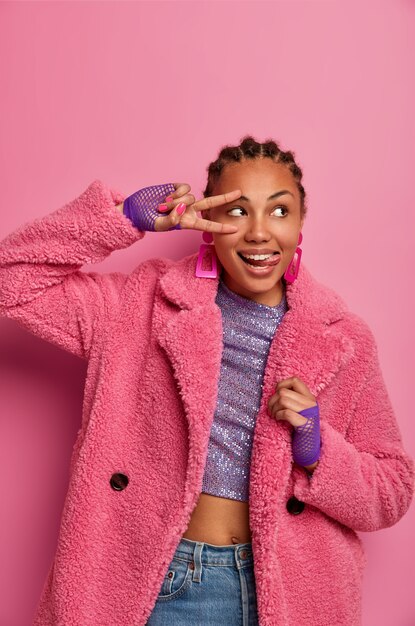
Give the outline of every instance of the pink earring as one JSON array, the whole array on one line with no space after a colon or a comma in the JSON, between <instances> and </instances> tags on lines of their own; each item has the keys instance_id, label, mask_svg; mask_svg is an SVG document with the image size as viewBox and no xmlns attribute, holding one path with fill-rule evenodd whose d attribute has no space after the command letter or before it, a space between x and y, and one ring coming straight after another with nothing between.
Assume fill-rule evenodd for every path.
<instances>
[{"instance_id":1,"label":"pink earring","mask_svg":"<svg viewBox=\"0 0 415 626\"><path fill-rule=\"evenodd\" d=\"M198 257L196 265L196 269L195 273L197 277L204 278L217 278L218 274L216 250L214 245L207 245L213 243L213 237L211 232L203 231L202 238L206 243L200 245ZM204 262L207 262L209 269L203 269Z\"/></svg>"},{"instance_id":2,"label":"pink earring","mask_svg":"<svg viewBox=\"0 0 415 626\"><path fill-rule=\"evenodd\" d=\"M303 239L302 233L300 232L298 244L295 252L293 257L284 274L285 280L289 283L293 283L296 278L297 278L300 265L301 261L302 250L299 246ZM297 260L295 260L297 254Z\"/></svg>"}]
</instances>

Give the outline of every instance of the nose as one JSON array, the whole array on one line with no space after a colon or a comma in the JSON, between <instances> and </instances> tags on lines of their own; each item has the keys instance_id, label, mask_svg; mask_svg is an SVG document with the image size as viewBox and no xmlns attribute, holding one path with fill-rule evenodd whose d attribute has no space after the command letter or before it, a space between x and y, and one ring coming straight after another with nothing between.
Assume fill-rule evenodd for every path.
<instances>
[{"instance_id":1,"label":"nose","mask_svg":"<svg viewBox=\"0 0 415 626\"><path fill-rule=\"evenodd\" d=\"M267 225L267 221L260 216L252 216L247 225L247 229L245 233L245 240L258 242L265 241L269 241L271 237L271 234Z\"/></svg>"}]
</instances>

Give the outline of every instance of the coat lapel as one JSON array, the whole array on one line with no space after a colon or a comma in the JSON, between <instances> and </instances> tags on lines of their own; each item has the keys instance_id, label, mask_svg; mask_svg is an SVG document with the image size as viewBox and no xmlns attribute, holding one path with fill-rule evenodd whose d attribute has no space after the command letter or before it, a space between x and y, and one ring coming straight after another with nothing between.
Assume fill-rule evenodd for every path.
<instances>
[{"instance_id":1,"label":"coat lapel","mask_svg":"<svg viewBox=\"0 0 415 626\"><path fill-rule=\"evenodd\" d=\"M160 280L159 286L162 297L157 299L158 306L153 317L155 335L158 343L164 351L170 363L178 391L181 397L188 425L188 461L186 489L184 496L184 503L194 503L199 494L205 463L208 441L216 404L222 352L222 318L220 309L215 302L218 280L214 279L200 279L195 276L196 255L191 255L172 265Z\"/></svg>"},{"instance_id":2,"label":"coat lapel","mask_svg":"<svg viewBox=\"0 0 415 626\"><path fill-rule=\"evenodd\" d=\"M264 375L262 399L255 426L250 471L250 524L258 563L267 563L267 538L275 536L274 528L285 505L282 501L286 495L286 488L293 465L291 444L293 427L286 421L276 420L267 413L267 405L278 381L295 376L300 378L317 398L353 354L353 343L332 324L343 317L346 307L342 299L332 290L316 281L302 262L296 281L287 287L286 294L289 307L271 343ZM279 565L276 561L269 565L269 571L277 572ZM321 420L326 418L323 410L320 416Z\"/></svg>"},{"instance_id":3,"label":"coat lapel","mask_svg":"<svg viewBox=\"0 0 415 626\"><path fill-rule=\"evenodd\" d=\"M189 424L190 431L201 435L200 430L210 429L213 413L215 409L222 351L222 325L221 312L218 306L210 299L208 303L197 305L190 309L182 308L175 311L170 310L160 317L160 326L157 332L157 340L165 352L171 364L174 376L184 407Z\"/></svg>"}]
</instances>

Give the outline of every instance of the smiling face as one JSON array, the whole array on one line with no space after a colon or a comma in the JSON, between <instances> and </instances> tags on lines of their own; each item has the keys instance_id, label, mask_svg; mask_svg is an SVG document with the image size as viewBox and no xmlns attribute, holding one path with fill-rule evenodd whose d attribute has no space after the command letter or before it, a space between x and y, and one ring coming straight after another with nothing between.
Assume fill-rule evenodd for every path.
<instances>
[{"instance_id":1,"label":"smiling face","mask_svg":"<svg viewBox=\"0 0 415 626\"><path fill-rule=\"evenodd\" d=\"M217 256L223 268L222 277L229 289L245 297L270 306L276 306L281 301L283 290L281 279L295 252L304 220L300 213L301 199L295 180L288 168L266 157L261 157L254 160L244 160L238 163L232 163L225 166L211 195L221 194L237 189L242 190L242 195L234 202L201 212L203 217L221 223L227 223L238 226L238 232L227 234L212 233ZM241 258L241 254L256 254L273 253L272 262L279 261L267 267L251 267ZM259 260L251 260L251 264L256 264Z\"/></svg>"}]
</instances>

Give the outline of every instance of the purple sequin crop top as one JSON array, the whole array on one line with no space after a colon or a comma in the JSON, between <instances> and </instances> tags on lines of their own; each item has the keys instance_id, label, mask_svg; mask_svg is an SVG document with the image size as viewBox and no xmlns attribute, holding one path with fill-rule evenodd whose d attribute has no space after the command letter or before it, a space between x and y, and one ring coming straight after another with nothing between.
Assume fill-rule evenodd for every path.
<instances>
[{"instance_id":1,"label":"purple sequin crop top","mask_svg":"<svg viewBox=\"0 0 415 626\"><path fill-rule=\"evenodd\" d=\"M230 290L220 277L216 299L216 304L221 308L223 328L223 350L218 388L217 402L209 440L207 457L202 484L202 492L236 500L249 501L249 471L254 428L262 397L262 381L271 341L288 308L285 290L281 302L276 306L268 306L246 298Z\"/></svg>"}]
</instances>

